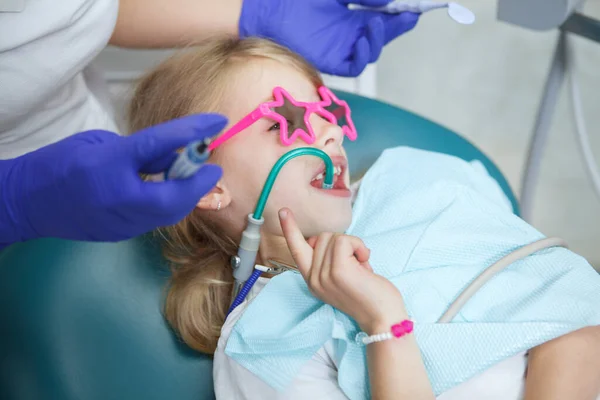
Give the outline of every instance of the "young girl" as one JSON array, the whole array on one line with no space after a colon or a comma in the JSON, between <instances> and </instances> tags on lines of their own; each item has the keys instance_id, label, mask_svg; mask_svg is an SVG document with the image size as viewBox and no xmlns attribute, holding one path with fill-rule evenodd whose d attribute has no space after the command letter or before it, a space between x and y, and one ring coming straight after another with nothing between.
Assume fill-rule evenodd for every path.
<instances>
[{"instance_id":1,"label":"young girl","mask_svg":"<svg viewBox=\"0 0 600 400\"><path fill-rule=\"evenodd\" d=\"M223 177L213 190L198 202L196 209L179 224L163 229L165 255L174 267L164 310L168 321L190 347L213 356L216 398L297 399L361 398L342 376L343 364L353 365L343 353L351 344L330 337L311 352L308 360L293 370L293 380L281 385L269 378L270 355L248 345L244 357L231 357L234 349L227 350L229 341L244 348L242 326L251 329L244 317L267 294L272 297L278 286L293 281L290 292L279 293L281 301L269 304L274 312L253 313L266 339L286 341L284 335L271 335L287 314L310 309L307 315L319 308L308 302L295 304L292 297L308 287L312 295L346 314L367 336L389 331L391 326L419 316L418 294L404 293L378 273L377 255L385 250L373 248L373 254L358 237L343 235L352 222L352 194L343 141L354 133L348 121L343 129L327 114L314 113L309 120L310 127L298 125L296 101L316 103L332 95L324 89L320 75L303 59L282 47L261 39L216 39L161 64L140 82L130 106L130 127L132 131L197 112L218 112L230 118L225 132L267 101L273 101L276 86L285 89L281 111L290 125L287 129L269 117L260 118L223 142L212 154L210 161L223 167ZM366 345L367 378L356 374L356 380L368 379L370 396L376 399L469 399L594 399L600 391L600 332L597 326L571 331L552 340L533 343L526 359L525 352L506 354L501 362L441 390L429 376L433 368L426 366L415 337L408 328L401 338ZM321 149L330 156L336 168L335 189L321 190L323 163L316 157L299 157L289 162L280 172L264 211L264 222L257 264L265 265L271 258L298 267L300 275L289 272L272 279L260 278L245 301L225 319L231 299L233 277L229 259L236 254L247 215L252 212L270 170L280 157L293 148L308 146ZM364 209L368 192L380 176L372 172L356 199ZM465 337L449 346L473 343L473 347L485 347L485 337ZM374 217L386 212L386 204L370 204ZM288 350L272 348L275 357L286 358L285 352L294 353L295 341ZM304 137L289 138L294 127L303 128ZM422 281L423 293L427 293L429 281ZM274 377L286 372L270 369ZM413 152L392 155L414 157ZM430 154L417 153L420 158L434 157ZM409 168L393 174L412 173ZM290 145L282 143L294 138Z\"/></svg>"}]
</instances>

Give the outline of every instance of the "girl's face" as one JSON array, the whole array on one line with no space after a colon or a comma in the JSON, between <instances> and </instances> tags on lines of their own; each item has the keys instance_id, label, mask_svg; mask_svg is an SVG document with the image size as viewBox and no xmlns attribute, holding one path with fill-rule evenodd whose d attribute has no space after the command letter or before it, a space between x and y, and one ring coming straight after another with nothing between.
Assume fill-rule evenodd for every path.
<instances>
[{"instance_id":1,"label":"girl's face","mask_svg":"<svg viewBox=\"0 0 600 400\"><path fill-rule=\"evenodd\" d=\"M341 175L336 178L336 190L332 191L321 189L322 180L314 180L324 168L324 162L316 156L300 156L286 163L277 177L265 208L263 232L280 236L281 232L277 211L286 206L292 210L304 235L310 237L326 231L344 232L350 224L352 215L347 160L343 145L344 134L339 126L332 124L314 113L309 119L317 140L310 146L299 138L291 146L285 146L281 143L278 126L275 121L267 118L261 119L223 143L211 157L211 162L221 165L224 171L222 179L214 190L198 204L200 208L215 209L215 204L222 203L217 218L224 220L231 229L228 233L237 237L244 227L247 215L253 212L268 175L279 158L290 150L301 147L313 147L322 150L330 156ZM260 104L273 99L272 92L274 87L281 86L297 101L312 102L321 100L316 89L309 79L293 68L271 60L259 60L248 63L230 83L230 90L224 95L222 112L230 119L227 129L250 113Z\"/></svg>"}]
</instances>

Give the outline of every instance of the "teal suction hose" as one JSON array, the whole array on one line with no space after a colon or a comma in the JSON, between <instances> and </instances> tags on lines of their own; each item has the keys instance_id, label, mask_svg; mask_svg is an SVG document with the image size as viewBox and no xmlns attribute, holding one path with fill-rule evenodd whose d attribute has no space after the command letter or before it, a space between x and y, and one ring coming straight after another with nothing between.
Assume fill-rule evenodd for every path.
<instances>
[{"instance_id":1,"label":"teal suction hose","mask_svg":"<svg viewBox=\"0 0 600 400\"><path fill-rule=\"evenodd\" d=\"M283 166L290 160L299 156L308 155L316 156L322 159L325 164L325 176L323 186L324 190L333 188L334 172L334 167L331 159L324 151L314 148L304 147L289 151L280 158L273 167L264 185L253 214L248 214L248 224L242 235L237 255L233 257L231 261L233 270L234 281L233 296L233 300L228 313L230 312L242 302L262 272L254 269L257 254L260 242L260 228L264 222L262 216L269 196L276 179Z\"/></svg>"},{"instance_id":2,"label":"teal suction hose","mask_svg":"<svg viewBox=\"0 0 600 400\"><path fill-rule=\"evenodd\" d=\"M334 167L330 158L324 151L314 148L308 148L306 147L293 150L283 155L277 162L272 169L266 181L254 212L253 217L255 220L261 219L269 195L271 191L277 176L284 165L290 160L299 156L310 155L320 157L325 163L326 168L323 186L324 189L330 189L333 187Z\"/></svg>"}]
</instances>

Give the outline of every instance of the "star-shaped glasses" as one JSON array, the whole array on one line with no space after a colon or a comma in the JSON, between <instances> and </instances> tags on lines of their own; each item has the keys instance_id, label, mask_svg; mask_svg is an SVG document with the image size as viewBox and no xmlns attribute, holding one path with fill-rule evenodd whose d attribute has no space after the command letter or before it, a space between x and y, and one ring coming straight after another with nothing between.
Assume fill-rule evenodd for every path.
<instances>
[{"instance_id":1,"label":"star-shaped glasses","mask_svg":"<svg viewBox=\"0 0 600 400\"><path fill-rule=\"evenodd\" d=\"M352 118L350 108L346 102L338 99L327 87L321 86L317 89L321 100L316 102L306 102L296 101L284 88L278 87L273 88L273 101L262 103L253 111L208 145L211 151L233 136L262 118L268 118L279 124L280 138L283 145L288 146L295 142L298 137L308 144L313 144L317 138L310 121L311 114L316 114L333 124L340 126L344 134L351 140L356 140L357 134Z\"/></svg>"}]
</instances>

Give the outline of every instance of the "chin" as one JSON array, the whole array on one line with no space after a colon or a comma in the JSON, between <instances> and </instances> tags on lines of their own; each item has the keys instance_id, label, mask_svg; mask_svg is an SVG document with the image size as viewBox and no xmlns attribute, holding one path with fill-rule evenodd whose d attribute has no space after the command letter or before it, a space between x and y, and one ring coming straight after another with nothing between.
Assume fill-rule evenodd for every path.
<instances>
[{"instance_id":1,"label":"chin","mask_svg":"<svg viewBox=\"0 0 600 400\"><path fill-rule=\"evenodd\" d=\"M319 231L314 233L310 236L314 236L324 232L345 233L352 221L352 215L351 210L347 211L343 210L328 215L323 217L319 222L315 224L315 231Z\"/></svg>"}]
</instances>

